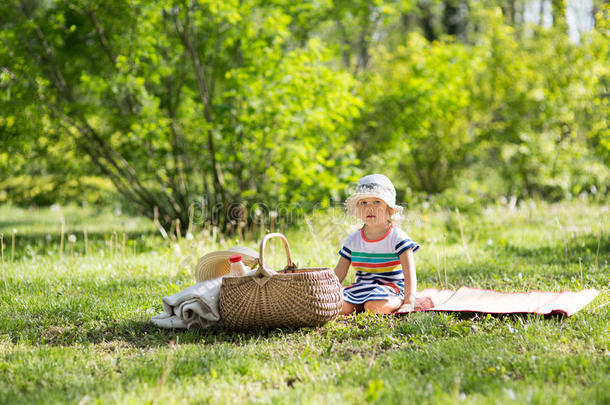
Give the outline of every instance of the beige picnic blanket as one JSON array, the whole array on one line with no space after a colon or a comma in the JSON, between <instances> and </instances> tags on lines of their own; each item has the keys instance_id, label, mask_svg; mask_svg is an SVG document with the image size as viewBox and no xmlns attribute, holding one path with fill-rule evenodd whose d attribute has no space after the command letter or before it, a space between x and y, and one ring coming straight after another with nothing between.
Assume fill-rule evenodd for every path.
<instances>
[{"instance_id":1,"label":"beige picnic blanket","mask_svg":"<svg viewBox=\"0 0 610 405\"><path fill-rule=\"evenodd\" d=\"M418 293L415 307L415 311L439 311L462 312L474 312L498 314L525 313L532 313L545 315L550 314L561 314L568 317L578 312L591 302L600 292L595 289L588 289L578 292L567 291L557 292L544 292L540 291L524 292L502 292L491 290L462 287L456 291L450 290L426 289ZM414 311L408 306L403 306L395 313L405 313Z\"/></svg>"}]
</instances>

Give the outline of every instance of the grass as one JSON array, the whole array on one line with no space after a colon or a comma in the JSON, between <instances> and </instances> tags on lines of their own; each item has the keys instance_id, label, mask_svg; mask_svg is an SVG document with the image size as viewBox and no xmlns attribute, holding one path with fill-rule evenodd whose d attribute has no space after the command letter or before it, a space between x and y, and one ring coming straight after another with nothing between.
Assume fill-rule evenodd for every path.
<instances>
[{"instance_id":1,"label":"grass","mask_svg":"<svg viewBox=\"0 0 610 405\"><path fill-rule=\"evenodd\" d=\"M530 202L512 210L500 205L469 213L423 209L410 211L400 226L425 247L416 254L419 287L456 288L463 285L507 291L600 289L601 295L573 318L531 316L490 316L469 314L419 313L401 317L383 317L366 314L339 318L319 328L234 333L220 330L167 331L151 326L149 318L162 311L160 297L178 292L193 283L191 270L201 254L241 243L254 248L264 226L244 236L245 241L222 239L208 229L194 228L194 239L164 241L148 220L75 207L63 209L65 241L64 252L60 252L61 227L58 209L25 210L7 206L0 207L0 231L3 235L4 261L0 266L0 403L326 403L334 400L346 403L599 403L610 403L610 294L608 205L576 201L553 205ZM300 266L334 266L342 239L357 224L333 209L307 217L293 218L292 224L281 224L291 243L293 258ZM281 267L285 260L280 242L273 241L266 252L272 268ZM12 229L16 229L14 252L12 248ZM75 235L76 243L68 243L68 235ZM88 234L88 248L84 243L85 228ZM461 220L466 249L461 237ZM469 265L465 248L473 262Z\"/></svg>"}]
</instances>

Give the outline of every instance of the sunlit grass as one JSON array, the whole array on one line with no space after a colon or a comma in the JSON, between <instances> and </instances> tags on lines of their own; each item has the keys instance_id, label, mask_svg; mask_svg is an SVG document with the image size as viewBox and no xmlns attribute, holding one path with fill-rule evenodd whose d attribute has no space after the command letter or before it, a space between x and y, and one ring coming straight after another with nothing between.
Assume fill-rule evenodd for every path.
<instances>
[{"instance_id":1,"label":"sunlit grass","mask_svg":"<svg viewBox=\"0 0 610 405\"><path fill-rule=\"evenodd\" d=\"M220 237L209 230L198 228L192 240L163 240L151 221L108 212L64 207L65 233L77 236L71 255L67 242L61 255L58 211L0 207L0 233L4 233L4 262L0 266L0 403L156 402L183 403L238 403L242 402L319 403L334 401L349 403L456 403L608 403L610 399L610 294L608 205L576 202L558 204L528 203L511 210L500 205L461 216L465 247L455 210L411 210L399 225L424 247L416 254L419 288L456 288L463 285L508 291L600 289L601 295L574 317L456 315L444 313L420 313L402 317L379 317L367 314L337 319L320 328L233 333L222 330L169 331L156 328L148 320L162 310L160 297L180 291L193 283L191 270L201 254L239 244L256 248L261 229L246 233L244 241ZM278 225L285 228L294 260L301 266L335 266L342 241L357 224L335 209ZM265 256L273 269L285 265L284 249L278 241L270 242ZM83 229L91 230L88 250L84 249ZM11 232L16 229L14 259L11 263Z\"/></svg>"}]
</instances>

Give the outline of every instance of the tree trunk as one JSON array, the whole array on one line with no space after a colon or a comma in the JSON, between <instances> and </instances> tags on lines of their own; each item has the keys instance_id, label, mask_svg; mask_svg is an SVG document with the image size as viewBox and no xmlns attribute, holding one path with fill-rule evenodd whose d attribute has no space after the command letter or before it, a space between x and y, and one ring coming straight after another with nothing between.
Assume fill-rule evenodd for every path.
<instances>
[{"instance_id":1,"label":"tree trunk","mask_svg":"<svg viewBox=\"0 0 610 405\"><path fill-rule=\"evenodd\" d=\"M438 36L434 27L434 16L429 4L422 4L420 7L421 12L420 19L420 24L422 28L424 36L427 40L431 42L437 39Z\"/></svg>"},{"instance_id":2,"label":"tree trunk","mask_svg":"<svg viewBox=\"0 0 610 405\"><path fill-rule=\"evenodd\" d=\"M446 34L458 37L463 33L463 25L461 21L460 10L460 2L457 0L445 0L444 5L443 15L442 19Z\"/></svg>"},{"instance_id":3,"label":"tree trunk","mask_svg":"<svg viewBox=\"0 0 610 405\"><path fill-rule=\"evenodd\" d=\"M174 16L174 21L177 32L190 58L196 74L198 87L204 115L206 122L210 124L206 131L207 144L213 183L213 192L216 202L215 206L222 206L222 213L224 214L229 209L229 197L224 182L224 178L222 169L216 155L216 146L212 126L214 119L212 112L212 95L209 91L214 88L214 78L206 74L199 58L198 51L196 43L197 39L197 35L190 23L190 18L191 8L189 7L186 13L186 19L183 23L176 12ZM222 230L226 230L228 224L227 215L220 215L218 217L219 225Z\"/></svg>"},{"instance_id":4,"label":"tree trunk","mask_svg":"<svg viewBox=\"0 0 610 405\"><path fill-rule=\"evenodd\" d=\"M552 9L553 25L557 28L564 31L567 30L567 21L566 16L567 0L551 0Z\"/></svg>"},{"instance_id":5,"label":"tree trunk","mask_svg":"<svg viewBox=\"0 0 610 405\"><path fill-rule=\"evenodd\" d=\"M501 7L504 17L506 24L511 25L509 26L514 26L516 19L516 9L515 0L507 0L501 4L503 5L499 6ZM545 0L541 0L542 3Z\"/></svg>"}]
</instances>

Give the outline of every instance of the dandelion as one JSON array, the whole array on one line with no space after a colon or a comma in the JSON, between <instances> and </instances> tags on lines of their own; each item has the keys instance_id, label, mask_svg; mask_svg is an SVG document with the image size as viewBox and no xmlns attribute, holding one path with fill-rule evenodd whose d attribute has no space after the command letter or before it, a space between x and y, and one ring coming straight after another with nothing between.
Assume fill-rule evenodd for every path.
<instances>
[{"instance_id":1,"label":"dandelion","mask_svg":"<svg viewBox=\"0 0 610 405\"><path fill-rule=\"evenodd\" d=\"M74 255L74 245L76 241L76 237L74 234L70 234L68 237L68 241L70 244L70 254L72 258Z\"/></svg>"},{"instance_id":2,"label":"dandelion","mask_svg":"<svg viewBox=\"0 0 610 405\"><path fill-rule=\"evenodd\" d=\"M271 211L269 212L270 222L270 229L273 229L274 227L274 221L278 216L278 212L276 211Z\"/></svg>"},{"instance_id":3,"label":"dandelion","mask_svg":"<svg viewBox=\"0 0 610 405\"><path fill-rule=\"evenodd\" d=\"M188 241L189 239L189 241L194 239L194 237L192 233L191 232L187 232L186 236L185 236Z\"/></svg>"},{"instance_id":4,"label":"dandelion","mask_svg":"<svg viewBox=\"0 0 610 405\"><path fill-rule=\"evenodd\" d=\"M180 244L175 243L173 246L173 252L176 257L182 256L181 255L181 249L179 245Z\"/></svg>"},{"instance_id":5,"label":"dandelion","mask_svg":"<svg viewBox=\"0 0 610 405\"><path fill-rule=\"evenodd\" d=\"M517 400L517 396L514 390L510 388L503 388L503 390L508 397L509 398L513 401L515 401Z\"/></svg>"},{"instance_id":6,"label":"dandelion","mask_svg":"<svg viewBox=\"0 0 610 405\"><path fill-rule=\"evenodd\" d=\"M487 239L487 245L490 246L494 243L493 242L491 239Z\"/></svg>"}]
</instances>

